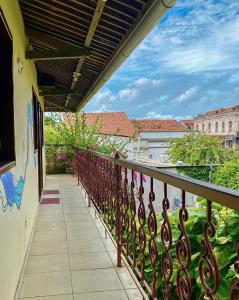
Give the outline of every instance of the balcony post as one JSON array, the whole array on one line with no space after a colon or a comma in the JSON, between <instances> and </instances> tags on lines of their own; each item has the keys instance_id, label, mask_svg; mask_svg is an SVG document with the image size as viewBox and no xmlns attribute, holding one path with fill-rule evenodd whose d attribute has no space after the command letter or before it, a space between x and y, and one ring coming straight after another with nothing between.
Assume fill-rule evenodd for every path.
<instances>
[{"instance_id":1,"label":"balcony post","mask_svg":"<svg viewBox=\"0 0 239 300\"><path fill-rule=\"evenodd\" d=\"M79 168L80 170L79 163L79 153L77 149L76 152L76 156L77 170L77 182L79 187L80 181L80 172Z\"/></svg>"},{"instance_id":2,"label":"balcony post","mask_svg":"<svg viewBox=\"0 0 239 300\"><path fill-rule=\"evenodd\" d=\"M122 244L122 235L121 218L120 211L121 213L120 202L120 197L121 191L120 193L121 187L121 169L119 165L115 164L115 194L116 200L115 198L116 204L116 229L117 249L117 267L121 267L122 266L121 262ZM115 154L115 158L116 160L120 158L120 155L118 151Z\"/></svg>"}]
</instances>

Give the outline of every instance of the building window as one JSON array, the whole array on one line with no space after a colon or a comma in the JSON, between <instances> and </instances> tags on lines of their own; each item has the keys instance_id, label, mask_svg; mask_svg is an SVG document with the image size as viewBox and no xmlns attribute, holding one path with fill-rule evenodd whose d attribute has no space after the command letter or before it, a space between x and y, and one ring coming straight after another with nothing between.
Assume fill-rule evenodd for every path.
<instances>
[{"instance_id":1,"label":"building window","mask_svg":"<svg viewBox=\"0 0 239 300\"><path fill-rule=\"evenodd\" d=\"M211 133L211 123L208 123L208 132Z\"/></svg>"},{"instance_id":2,"label":"building window","mask_svg":"<svg viewBox=\"0 0 239 300\"><path fill-rule=\"evenodd\" d=\"M216 122L215 125L215 132L218 133L218 122Z\"/></svg>"},{"instance_id":3,"label":"building window","mask_svg":"<svg viewBox=\"0 0 239 300\"><path fill-rule=\"evenodd\" d=\"M222 122L222 132L225 132L225 122Z\"/></svg>"},{"instance_id":4,"label":"building window","mask_svg":"<svg viewBox=\"0 0 239 300\"><path fill-rule=\"evenodd\" d=\"M232 132L232 121L229 121L229 132Z\"/></svg>"},{"instance_id":5,"label":"building window","mask_svg":"<svg viewBox=\"0 0 239 300\"><path fill-rule=\"evenodd\" d=\"M44 142L43 131L43 114L40 103L39 103L35 94L33 90L33 109L34 127L33 125L34 131L34 149L37 150L42 146Z\"/></svg>"},{"instance_id":6,"label":"building window","mask_svg":"<svg viewBox=\"0 0 239 300\"><path fill-rule=\"evenodd\" d=\"M202 124L202 131L205 131L205 126L206 125Z\"/></svg>"},{"instance_id":7,"label":"building window","mask_svg":"<svg viewBox=\"0 0 239 300\"><path fill-rule=\"evenodd\" d=\"M14 117L13 94L13 69L12 71L13 63L12 64L13 56L13 52L12 37L1 9L0 10L0 63L1 67L0 78L0 171L1 173L5 172L9 169L15 165L15 149L14 126Z\"/></svg>"},{"instance_id":8,"label":"building window","mask_svg":"<svg viewBox=\"0 0 239 300\"><path fill-rule=\"evenodd\" d=\"M196 128L197 132L199 129L199 125L197 123Z\"/></svg>"}]
</instances>

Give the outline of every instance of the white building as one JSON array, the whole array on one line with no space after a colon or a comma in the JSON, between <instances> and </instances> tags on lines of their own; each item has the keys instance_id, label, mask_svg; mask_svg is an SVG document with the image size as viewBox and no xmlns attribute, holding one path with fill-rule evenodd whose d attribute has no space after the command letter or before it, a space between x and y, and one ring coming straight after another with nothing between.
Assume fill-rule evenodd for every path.
<instances>
[{"instance_id":1,"label":"white building","mask_svg":"<svg viewBox=\"0 0 239 300\"><path fill-rule=\"evenodd\" d=\"M218 109L213 111L206 112L205 114L201 114L194 118L194 130L206 133L210 135L216 136L222 139L224 147L232 147L238 144L239 138L239 105L231 107Z\"/></svg>"},{"instance_id":2,"label":"white building","mask_svg":"<svg viewBox=\"0 0 239 300\"><path fill-rule=\"evenodd\" d=\"M111 136L109 137L119 143L125 143L126 145L125 149L127 150L128 158L133 158L133 140L135 137L135 128L132 121L128 119L126 113L122 112L106 112L102 113L86 113L86 122L87 126L92 126L95 124L99 125L99 134L104 135Z\"/></svg>"},{"instance_id":3,"label":"white building","mask_svg":"<svg viewBox=\"0 0 239 300\"><path fill-rule=\"evenodd\" d=\"M181 125L180 123L175 120L133 120L134 123L137 129L138 135L138 141L135 141L133 145L134 152L134 156L143 157L157 158L162 155L165 155L169 147L170 140L176 138L180 138L187 134L188 130Z\"/></svg>"}]
</instances>

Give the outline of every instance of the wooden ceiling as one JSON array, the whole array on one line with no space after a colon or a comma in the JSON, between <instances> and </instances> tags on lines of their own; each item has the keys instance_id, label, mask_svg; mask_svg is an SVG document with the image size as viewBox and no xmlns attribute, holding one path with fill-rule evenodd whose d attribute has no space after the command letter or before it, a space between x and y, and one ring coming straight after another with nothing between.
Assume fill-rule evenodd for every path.
<instances>
[{"instance_id":1,"label":"wooden ceiling","mask_svg":"<svg viewBox=\"0 0 239 300\"><path fill-rule=\"evenodd\" d=\"M70 110L74 111L80 105L82 100L92 87L92 86L113 58L118 49L120 48L153 1L151 0L90 0L19 0L20 6L24 20L26 33L29 38L31 47L26 51L26 58L34 60L38 73L38 83L41 93L45 97L45 111L65 111Z\"/></svg>"}]
</instances>

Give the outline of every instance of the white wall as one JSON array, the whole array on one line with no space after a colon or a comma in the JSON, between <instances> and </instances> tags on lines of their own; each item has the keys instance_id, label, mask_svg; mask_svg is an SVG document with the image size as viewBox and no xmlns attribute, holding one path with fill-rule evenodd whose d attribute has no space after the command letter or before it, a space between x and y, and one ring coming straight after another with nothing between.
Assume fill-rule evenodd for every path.
<instances>
[{"instance_id":1,"label":"white wall","mask_svg":"<svg viewBox=\"0 0 239 300\"><path fill-rule=\"evenodd\" d=\"M165 155L167 151L169 148L169 143L171 139L176 138L180 138L184 136L184 135L188 133L188 131L181 131L179 132L140 132L140 135L141 139L139 142L139 147L138 156L148 157L150 153L151 154L153 158L157 158L161 155ZM138 140L133 143L134 153L137 153L138 144Z\"/></svg>"},{"instance_id":2,"label":"white wall","mask_svg":"<svg viewBox=\"0 0 239 300\"><path fill-rule=\"evenodd\" d=\"M125 149L127 150L128 158L128 159L132 159L133 155L133 142L129 137L119 136L111 135L110 137L112 141L114 141L118 143L126 143ZM104 136L106 135L101 135Z\"/></svg>"},{"instance_id":3,"label":"white wall","mask_svg":"<svg viewBox=\"0 0 239 300\"><path fill-rule=\"evenodd\" d=\"M178 132L140 132L140 137L143 139L154 140L158 140L174 138L178 138L183 137L186 133L187 135L187 131L182 131Z\"/></svg>"}]
</instances>

